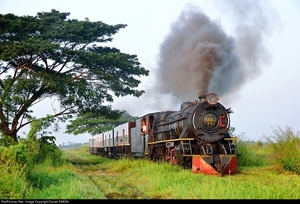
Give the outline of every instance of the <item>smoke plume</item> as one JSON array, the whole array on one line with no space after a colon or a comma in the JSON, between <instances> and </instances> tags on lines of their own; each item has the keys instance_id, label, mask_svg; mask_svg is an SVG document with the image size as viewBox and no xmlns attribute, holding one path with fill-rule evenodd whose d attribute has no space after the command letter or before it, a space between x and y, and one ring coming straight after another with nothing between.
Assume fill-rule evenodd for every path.
<instances>
[{"instance_id":1,"label":"smoke plume","mask_svg":"<svg viewBox=\"0 0 300 204\"><path fill-rule=\"evenodd\" d=\"M162 91L160 93L170 93L183 100L188 100L207 93L212 92L222 95L232 90L234 85L233 80L237 83L241 83L245 77L240 65L240 60L236 49L234 40L230 37L226 35L221 26L211 20L203 13L191 5L187 6L180 15L176 22L171 25L171 31L164 41L161 45L160 53L159 66L156 73L157 85L154 89Z\"/></svg>"},{"instance_id":2,"label":"smoke plume","mask_svg":"<svg viewBox=\"0 0 300 204\"><path fill-rule=\"evenodd\" d=\"M155 69L155 80L151 82L146 90L146 94L142 96L144 110L153 110L157 111L170 110L178 110L182 102L195 100L200 95L207 94L213 92L217 93L220 97L222 103L226 102L231 104L231 99L235 98L244 85L261 74L262 65L269 62L269 54L263 43L263 38L265 34L270 34L270 24L263 10L264 7L260 5L260 1L234 0L224 2L218 0L213 2L222 10L222 17L229 19L230 25L234 27L233 34L229 35L223 29L220 24L212 20L196 6L192 4L187 4L177 19L171 24L169 33L161 44L160 49L157 69Z\"/></svg>"},{"instance_id":3,"label":"smoke plume","mask_svg":"<svg viewBox=\"0 0 300 204\"><path fill-rule=\"evenodd\" d=\"M217 93L221 98L228 99L239 92L244 84L256 77L261 73L261 66L264 62L268 62L268 53L263 44L263 34L268 33L268 24L267 19L262 11L258 1L231 1L223 4L227 6L226 11L231 11L236 20L236 29L235 36L231 36L227 35L220 25L212 20L192 4L188 4L177 19L171 26L171 31L161 44L158 67L156 71L156 85L154 88L164 94L171 94L180 100L191 100L197 96L213 92Z\"/></svg>"}]
</instances>

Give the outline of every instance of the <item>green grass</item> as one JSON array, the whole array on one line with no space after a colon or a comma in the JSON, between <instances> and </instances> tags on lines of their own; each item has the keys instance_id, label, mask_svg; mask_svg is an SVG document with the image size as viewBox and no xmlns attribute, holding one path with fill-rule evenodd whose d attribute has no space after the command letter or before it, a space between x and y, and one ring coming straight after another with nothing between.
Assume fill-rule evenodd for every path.
<instances>
[{"instance_id":1,"label":"green grass","mask_svg":"<svg viewBox=\"0 0 300 204\"><path fill-rule=\"evenodd\" d=\"M279 163L285 170L292 171L298 174L300 174L300 162L299 164L300 158L300 133L299 131L295 132L291 127L287 126L286 126L284 131L282 128L278 127L275 130L273 127L273 134L270 136L265 136L265 137L268 141L269 142L271 147L274 154L275 162Z\"/></svg>"},{"instance_id":2,"label":"green grass","mask_svg":"<svg viewBox=\"0 0 300 204\"><path fill-rule=\"evenodd\" d=\"M91 181L86 177L75 172L72 165L67 165L53 168L42 165L38 165L35 170L32 177L29 178L31 182L31 187L28 191L26 195L26 199L99 199L104 198L104 195L96 189L96 187L92 185Z\"/></svg>"},{"instance_id":3,"label":"green grass","mask_svg":"<svg viewBox=\"0 0 300 204\"><path fill-rule=\"evenodd\" d=\"M80 169L70 163L75 161L88 168L92 162L113 177L114 181L124 183L154 199L300 199L300 178L299 173L300 145L299 132L294 133L290 127L285 129L277 128L271 136L266 137L268 143L257 142L253 143L242 137L239 137L239 148L241 156L238 157L239 174L224 177L195 174L178 166L173 166L167 163L157 163L144 159L137 159L125 158L118 160L109 159L89 154L87 146L63 151L51 148L47 152L47 145L38 151L38 145L31 143L21 143L8 146L0 146L0 199L104 199L105 197ZM110 194L117 199L121 199L127 192L116 184L110 184L103 174L95 171L90 168L87 172L98 182L99 186L105 187L106 195ZM35 148L34 152L29 150Z\"/></svg>"},{"instance_id":4,"label":"green grass","mask_svg":"<svg viewBox=\"0 0 300 204\"><path fill-rule=\"evenodd\" d=\"M291 199L300 198L300 180L299 176L293 173L279 171L275 166L265 167L244 167L238 175L221 177L198 174L194 174L188 170L184 170L177 166L172 166L168 164L159 164L141 160L134 160L129 163L128 159L122 160L99 164L111 172L119 173L114 176L130 185L134 185L140 191L147 192L148 197L160 199ZM121 168L123 171L119 172Z\"/></svg>"}]
</instances>

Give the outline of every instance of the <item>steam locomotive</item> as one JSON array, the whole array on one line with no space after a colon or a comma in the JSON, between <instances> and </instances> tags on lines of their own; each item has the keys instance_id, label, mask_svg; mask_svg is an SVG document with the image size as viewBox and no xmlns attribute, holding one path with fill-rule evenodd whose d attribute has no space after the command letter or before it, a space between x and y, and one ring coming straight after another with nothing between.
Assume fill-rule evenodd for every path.
<instances>
[{"instance_id":1,"label":"steam locomotive","mask_svg":"<svg viewBox=\"0 0 300 204\"><path fill-rule=\"evenodd\" d=\"M198 173L214 175L233 175L238 173L237 162L237 158L238 150L236 137L231 137L229 133L231 108L227 109L220 103L218 95L213 93L197 97L200 99L193 102L186 102L182 103L179 111L170 111L149 113L140 117L134 121L125 123L116 127L112 130L93 136L89 141L89 150L91 154L99 155L109 157L120 157L124 156L139 157L146 157L154 161L164 161L176 165L180 165L184 168L191 169L193 173Z\"/></svg>"}]
</instances>

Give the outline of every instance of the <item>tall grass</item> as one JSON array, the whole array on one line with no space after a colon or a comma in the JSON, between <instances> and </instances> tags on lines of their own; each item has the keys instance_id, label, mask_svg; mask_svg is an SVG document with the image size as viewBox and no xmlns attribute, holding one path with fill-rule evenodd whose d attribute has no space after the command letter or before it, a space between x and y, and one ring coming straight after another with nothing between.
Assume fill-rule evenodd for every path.
<instances>
[{"instance_id":1,"label":"tall grass","mask_svg":"<svg viewBox=\"0 0 300 204\"><path fill-rule=\"evenodd\" d=\"M104 196L95 186L91 184L90 180L84 176L80 176L75 172L73 167L70 163L54 167L49 161L36 166L29 179L30 181L30 186L27 190L25 198L34 199L87 199L104 198Z\"/></svg>"},{"instance_id":2,"label":"tall grass","mask_svg":"<svg viewBox=\"0 0 300 204\"><path fill-rule=\"evenodd\" d=\"M282 128L277 126L277 128L271 128L273 129L272 134L268 136L264 134L264 136L271 145L273 153L275 160L283 169L294 172L300 175L300 133L299 131L295 132L291 127L287 126L283 130Z\"/></svg>"},{"instance_id":3,"label":"tall grass","mask_svg":"<svg viewBox=\"0 0 300 204\"><path fill-rule=\"evenodd\" d=\"M300 197L300 178L296 175L291 174L287 172L281 172L280 174L267 166L257 166L244 168L243 172L237 175L220 177L198 174L194 174L189 170L183 169L178 166L174 166L167 163L157 163L146 160L135 160L126 158L117 160L99 163L98 165L113 175L118 180L126 183L130 186L134 186L138 191L143 192L153 199L282 199L287 198L294 199Z\"/></svg>"},{"instance_id":4,"label":"tall grass","mask_svg":"<svg viewBox=\"0 0 300 204\"><path fill-rule=\"evenodd\" d=\"M90 180L86 177L76 173L72 164L66 160L65 156L62 151L51 143L46 142L44 138L40 140L22 140L18 143L12 142L11 144L7 143L7 139L0 138L0 145L0 199L79 199L102 198L106 197L95 186L91 186ZM86 152L87 156L92 156ZM96 159L100 157L95 157Z\"/></svg>"},{"instance_id":5,"label":"tall grass","mask_svg":"<svg viewBox=\"0 0 300 204\"><path fill-rule=\"evenodd\" d=\"M285 198L294 199L300 198L300 180L299 173L300 145L299 132L294 132L289 126L284 130L278 127L274 130L272 135L267 137L267 143L250 141L243 135L239 136L239 153L238 160L239 174L231 176L218 177L199 174L194 174L189 170L166 163L157 163L144 159L137 159L125 158L118 160L113 160L89 154L88 147L84 146L64 152L47 140L22 140L18 143L7 139L0 138L0 199L100 199L106 197L95 186L91 185L91 181L71 164L73 161L67 152L76 154L76 161L83 165L91 163L95 164L115 177L119 181L123 182L152 198L157 199L246 199L268 198L279 199ZM113 185L109 191L114 192ZM97 174L99 178L101 182L101 174ZM277 166L281 167L279 172Z\"/></svg>"},{"instance_id":6,"label":"tall grass","mask_svg":"<svg viewBox=\"0 0 300 204\"><path fill-rule=\"evenodd\" d=\"M30 178L34 169L35 165L42 163L47 160L50 161L52 166L58 163L61 159L61 151L50 143L43 142L40 140L28 140L24 139L17 143L15 142L7 142L7 137L1 137L0 142L0 170L1 168L0 177L0 183L2 184L0 190L0 198L25 198L27 190L30 185Z\"/></svg>"},{"instance_id":7,"label":"tall grass","mask_svg":"<svg viewBox=\"0 0 300 204\"><path fill-rule=\"evenodd\" d=\"M270 156L270 151L261 141L255 142L251 141L245 137L244 133L236 137L238 137L239 138L238 145L239 152L238 157L238 165L240 168L247 167L259 167L269 165L273 162L271 157Z\"/></svg>"}]
</instances>

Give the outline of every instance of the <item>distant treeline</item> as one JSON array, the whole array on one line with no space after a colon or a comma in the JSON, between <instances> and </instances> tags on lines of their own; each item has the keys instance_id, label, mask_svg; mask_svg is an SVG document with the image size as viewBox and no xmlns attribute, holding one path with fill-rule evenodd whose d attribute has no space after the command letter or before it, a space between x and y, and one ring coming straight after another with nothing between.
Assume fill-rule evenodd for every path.
<instances>
[{"instance_id":1,"label":"distant treeline","mask_svg":"<svg viewBox=\"0 0 300 204\"><path fill-rule=\"evenodd\" d=\"M88 141L87 143L73 143L65 144L61 145L61 143L58 147L62 149L67 149L78 148L82 146L88 146L89 145Z\"/></svg>"}]
</instances>

